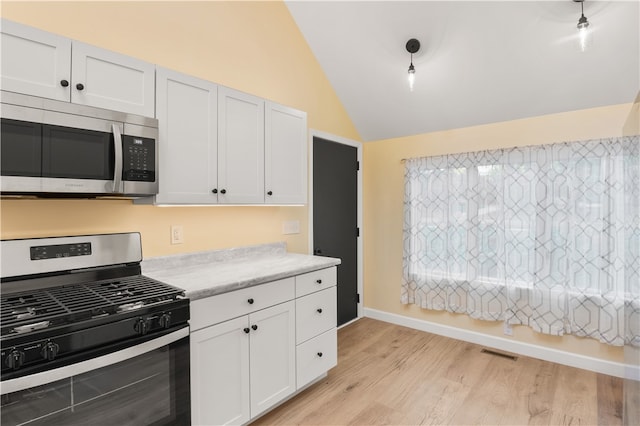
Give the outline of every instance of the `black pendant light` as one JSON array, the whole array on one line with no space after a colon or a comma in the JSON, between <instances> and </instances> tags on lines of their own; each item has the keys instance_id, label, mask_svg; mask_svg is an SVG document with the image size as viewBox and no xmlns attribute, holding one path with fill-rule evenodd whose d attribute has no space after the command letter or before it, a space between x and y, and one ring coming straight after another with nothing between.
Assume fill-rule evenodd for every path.
<instances>
[{"instance_id":1,"label":"black pendant light","mask_svg":"<svg viewBox=\"0 0 640 426\"><path fill-rule=\"evenodd\" d=\"M411 91L413 91L415 80L415 68L412 62L413 54L419 51L420 47L420 43L417 39L411 38L413 39L408 40L406 44L406 50L411 54L410 65L408 69L408 77L409 87Z\"/></svg>"}]
</instances>

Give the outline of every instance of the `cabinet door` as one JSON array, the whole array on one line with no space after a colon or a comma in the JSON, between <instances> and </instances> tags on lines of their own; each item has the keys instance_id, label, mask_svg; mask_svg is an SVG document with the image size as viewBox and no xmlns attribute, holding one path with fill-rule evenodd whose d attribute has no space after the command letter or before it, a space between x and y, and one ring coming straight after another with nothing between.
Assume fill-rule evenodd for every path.
<instances>
[{"instance_id":1,"label":"cabinet door","mask_svg":"<svg viewBox=\"0 0 640 426\"><path fill-rule=\"evenodd\" d=\"M154 89L155 65L130 57L82 43L73 41L72 50L72 70L73 80L71 88L71 102L152 117L154 113Z\"/></svg>"},{"instance_id":2,"label":"cabinet door","mask_svg":"<svg viewBox=\"0 0 640 426\"><path fill-rule=\"evenodd\" d=\"M251 400L251 416L255 417L275 404L293 393L296 389L295 364L295 306L294 301L291 301L250 314L251 337L250 350Z\"/></svg>"},{"instance_id":3,"label":"cabinet door","mask_svg":"<svg viewBox=\"0 0 640 426\"><path fill-rule=\"evenodd\" d=\"M71 40L60 36L9 21L3 19L0 41L1 51L1 86L3 90L64 101L70 101L71 59Z\"/></svg>"},{"instance_id":4,"label":"cabinet door","mask_svg":"<svg viewBox=\"0 0 640 426\"><path fill-rule=\"evenodd\" d=\"M267 101L265 113L265 202L277 204L305 204L307 200L307 116L305 112L282 106Z\"/></svg>"},{"instance_id":5,"label":"cabinet door","mask_svg":"<svg viewBox=\"0 0 640 426\"><path fill-rule=\"evenodd\" d=\"M219 203L232 204L259 204L264 203L264 99L253 96L224 87L219 87L218 98L218 169Z\"/></svg>"},{"instance_id":6,"label":"cabinet door","mask_svg":"<svg viewBox=\"0 0 640 426\"><path fill-rule=\"evenodd\" d=\"M159 157L161 174L159 178L159 193L156 197L156 203L165 204L211 204L217 202L217 196L214 192L217 188L217 86L210 82L158 67L156 77L157 82L156 95L156 117L159 121Z\"/></svg>"},{"instance_id":7,"label":"cabinet door","mask_svg":"<svg viewBox=\"0 0 640 426\"><path fill-rule=\"evenodd\" d=\"M248 326L247 315L191 333L191 383L192 425L208 425L241 424L246 423L250 418L249 385L249 334L244 331Z\"/></svg>"}]
</instances>

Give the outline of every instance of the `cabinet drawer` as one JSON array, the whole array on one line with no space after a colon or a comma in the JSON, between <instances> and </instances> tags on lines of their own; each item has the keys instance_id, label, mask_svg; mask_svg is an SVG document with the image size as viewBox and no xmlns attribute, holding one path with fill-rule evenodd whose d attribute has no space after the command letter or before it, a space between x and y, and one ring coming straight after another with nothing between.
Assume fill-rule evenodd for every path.
<instances>
[{"instance_id":1,"label":"cabinet drawer","mask_svg":"<svg viewBox=\"0 0 640 426\"><path fill-rule=\"evenodd\" d=\"M337 364L337 330L334 328L302 344L297 346L297 357L296 361L297 367L297 389L301 388L329 370Z\"/></svg>"},{"instance_id":2,"label":"cabinet drawer","mask_svg":"<svg viewBox=\"0 0 640 426\"><path fill-rule=\"evenodd\" d=\"M336 267L332 267L300 275L296 277L296 297L304 296L305 295L337 285L337 271Z\"/></svg>"},{"instance_id":3,"label":"cabinet drawer","mask_svg":"<svg viewBox=\"0 0 640 426\"><path fill-rule=\"evenodd\" d=\"M337 318L336 314L337 294L336 286L302 297L296 300L296 342L299 344L326 331L336 327Z\"/></svg>"},{"instance_id":4,"label":"cabinet drawer","mask_svg":"<svg viewBox=\"0 0 640 426\"><path fill-rule=\"evenodd\" d=\"M256 311L290 300L294 298L295 279L292 277L238 290L194 301L190 305L191 314L190 327L192 331Z\"/></svg>"}]
</instances>

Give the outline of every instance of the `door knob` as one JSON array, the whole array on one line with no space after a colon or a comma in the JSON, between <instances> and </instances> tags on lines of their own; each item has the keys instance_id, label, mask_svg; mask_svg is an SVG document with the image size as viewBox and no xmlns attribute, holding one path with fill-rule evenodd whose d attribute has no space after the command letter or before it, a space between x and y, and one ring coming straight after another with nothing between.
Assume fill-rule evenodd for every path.
<instances>
[{"instance_id":1,"label":"door knob","mask_svg":"<svg viewBox=\"0 0 640 426\"><path fill-rule=\"evenodd\" d=\"M76 88L78 91L82 91L84 89L84 85L82 83L78 83L76 86Z\"/></svg>"}]
</instances>

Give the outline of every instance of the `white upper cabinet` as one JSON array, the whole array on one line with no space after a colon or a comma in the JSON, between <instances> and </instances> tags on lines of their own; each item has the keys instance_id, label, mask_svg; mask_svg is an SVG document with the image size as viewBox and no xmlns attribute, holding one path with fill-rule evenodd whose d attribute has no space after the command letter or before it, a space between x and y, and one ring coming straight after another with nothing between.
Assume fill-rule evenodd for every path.
<instances>
[{"instance_id":1,"label":"white upper cabinet","mask_svg":"<svg viewBox=\"0 0 640 426\"><path fill-rule=\"evenodd\" d=\"M154 113L154 83L155 65L130 57L75 41L72 47L72 76L71 101L75 103L137 114L152 117Z\"/></svg>"},{"instance_id":2,"label":"white upper cabinet","mask_svg":"<svg viewBox=\"0 0 640 426\"><path fill-rule=\"evenodd\" d=\"M261 98L221 86L218 93L218 202L225 204L264 204L264 113L265 101Z\"/></svg>"},{"instance_id":3,"label":"white upper cabinet","mask_svg":"<svg viewBox=\"0 0 640 426\"><path fill-rule=\"evenodd\" d=\"M217 84L159 67L156 74L156 117L159 121L159 169L161 173L159 180L159 192L155 201L160 204L217 204Z\"/></svg>"},{"instance_id":4,"label":"white upper cabinet","mask_svg":"<svg viewBox=\"0 0 640 426\"><path fill-rule=\"evenodd\" d=\"M0 40L1 60L1 89L3 90L64 101L69 101L71 89L71 40L60 36L2 19L1 24L1 36Z\"/></svg>"},{"instance_id":5,"label":"white upper cabinet","mask_svg":"<svg viewBox=\"0 0 640 426\"><path fill-rule=\"evenodd\" d=\"M1 81L3 90L125 112L152 117L154 113L155 66L137 59L75 41L53 34L6 20L2 20L2 33L1 46L2 54Z\"/></svg>"},{"instance_id":6,"label":"white upper cabinet","mask_svg":"<svg viewBox=\"0 0 640 426\"><path fill-rule=\"evenodd\" d=\"M307 113L270 102L266 102L265 115L265 202L269 204L305 204L307 200Z\"/></svg>"}]
</instances>

